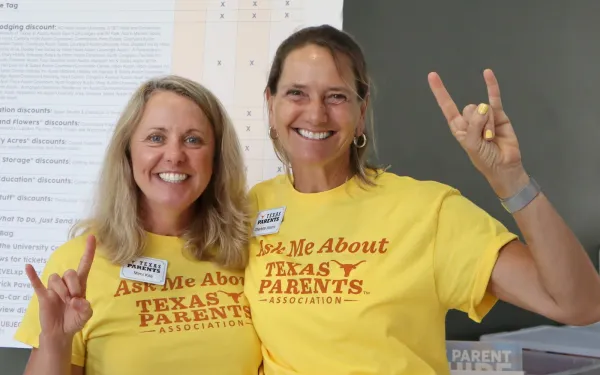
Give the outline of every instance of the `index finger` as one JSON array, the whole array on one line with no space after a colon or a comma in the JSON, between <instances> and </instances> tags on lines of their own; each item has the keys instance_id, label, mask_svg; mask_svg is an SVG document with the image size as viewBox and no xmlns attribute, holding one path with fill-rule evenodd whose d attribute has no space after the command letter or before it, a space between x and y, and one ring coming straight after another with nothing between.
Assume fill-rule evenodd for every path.
<instances>
[{"instance_id":1,"label":"index finger","mask_svg":"<svg viewBox=\"0 0 600 375\"><path fill-rule=\"evenodd\" d=\"M490 69L485 69L483 73L487 88L488 96L490 105L493 109L497 111L502 110L503 106L502 104L500 91L499 84L492 70Z\"/></svg>"},{"instance_id":2,"label":"index finger","mask_svg":"<svg viewBox=\"0 0 600 375\"><path fill-rule=\"evenodd\" d=\"M457 107L444 85L439 75L435 72L431 72L428 76L428 80L432 92L447 121L451 123L457 118L461 116L459 111Z\"/></svg>"},{"instance_id":3,"label":"index finger","mask_svg":"<svg viewBox=\"0 0 600 375\"><path fill-rule=\"evenodd\" d=\"M46 288L38 276L34 268L31 264L25 264L25 270L26 274L33 288L35 293L38 297L38 299L46 295L47 290Z\"/></svg>"},{"instance_id":4,"label":"index finger","mask_svg":"<svg viewBox=\"0 0 600 375\"><path fill-rule=\"evenodd\" d=\"M96 246L96 240L94 236L90 234L86 241L86 246L78 267L77 273L79 277L81 285L84 291L87 283L87 279L94 259Z\"/></svg>"}]
</instances>

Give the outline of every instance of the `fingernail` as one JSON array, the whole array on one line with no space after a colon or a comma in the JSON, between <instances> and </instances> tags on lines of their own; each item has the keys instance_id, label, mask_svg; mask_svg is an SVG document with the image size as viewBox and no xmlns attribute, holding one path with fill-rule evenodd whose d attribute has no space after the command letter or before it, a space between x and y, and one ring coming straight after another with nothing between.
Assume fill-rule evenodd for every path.
<instances>
[{"instance_id":1,"label":"fingernail","mask_svg":"<svg viewBox=\"0 0 600 375\"><path fill-rule=\"evenodd\" d=\"M477 110L480 115L485 115L487 112L489 108L488 104L482 103L477 107Z\"/></svg>"},{"instance_id":2,"label":"fingernail","mask_svg":"<svg viewBox=\"0 0 600 375\"><path fill-rule=\"evenodd\" d=\"M493 137L493 132L489 129L488 128L485 132L485 139L488 140L492 139Z\"/></svg>"}]
</instances>

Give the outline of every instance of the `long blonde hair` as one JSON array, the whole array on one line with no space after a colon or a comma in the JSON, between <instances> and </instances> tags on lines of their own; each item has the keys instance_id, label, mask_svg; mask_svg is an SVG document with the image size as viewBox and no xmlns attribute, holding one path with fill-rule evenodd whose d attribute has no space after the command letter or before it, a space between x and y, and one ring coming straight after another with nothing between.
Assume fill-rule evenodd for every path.
<instances>
[{"instance_id":1,"label":"long blonde hair","mask_svg":"<svg viewBox=\"0 0 600 375\"><path fill-rule=\"evenodd\" d=\"M131 137L140 121L147 102L154 92L167 91L189 98L199 106L213 126L216 147L213 175L207 188L194 204L195 213L189 227L182 236L190 253L199 260L209 260L227 268L244 269L248 258L248 216L245 168L240 144L234 127L224 107L216 96L200 84L180 76L171 75L152 79L142 84L133 94L122 113L110 141L101 170L92 214L89 218L78 223L71 229L70 236L74 237L89 232L93 232L108 258L116 264L125 264L144 253L146 233L139 217L139 189L134 181L129 150Z\"/></svg>"}]
</instances>

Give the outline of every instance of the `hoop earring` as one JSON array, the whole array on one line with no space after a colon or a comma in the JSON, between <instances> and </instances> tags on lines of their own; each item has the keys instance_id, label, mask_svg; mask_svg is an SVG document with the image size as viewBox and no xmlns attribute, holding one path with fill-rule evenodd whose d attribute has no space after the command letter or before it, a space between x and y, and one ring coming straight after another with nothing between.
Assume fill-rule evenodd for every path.
<instances>
[{"instance_id":1,"label":"hoop earring","mask_svg":"<svg viewBox=\"0 0 600 375\"><path fill-rule=\"evenodd\" d=\"M353 141L354 145L359 149L365 147L367 143L367 138L366 134L363 133L359 136L354 138Z\"/></svg>"},{"instance_id":2,"label":"hoop earring","mask_svg":"<svg viewBox=\"0 0 600 375\"><path fill-rule=\"evenodd\" d=\"M273 127L269 127L269 134L268 132L269 137L273 140L276 140L278 136L277 132L276 131ZM273 135L274 134L276 135Z\"/></svg>"}]
</instances>

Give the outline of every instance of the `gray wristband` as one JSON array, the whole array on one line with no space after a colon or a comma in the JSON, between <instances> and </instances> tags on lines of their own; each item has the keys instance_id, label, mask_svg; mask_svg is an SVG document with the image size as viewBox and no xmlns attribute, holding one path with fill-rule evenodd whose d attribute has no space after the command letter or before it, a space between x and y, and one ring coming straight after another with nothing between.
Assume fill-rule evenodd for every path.
<instances>
[{"instance_id":1,"label":"gray wristband","mask_svg":"<svg viewBox=\"0 0 600 375\"><path fill-rule=\"evenodd\" d=\"M540 187L536 180L530 176L529 182L524 188L514 195L506 199L500 199L502 206L511 214L516 212L526 207L532 201L537 197L541 191Z\"/></svg>"}]
</instances>

